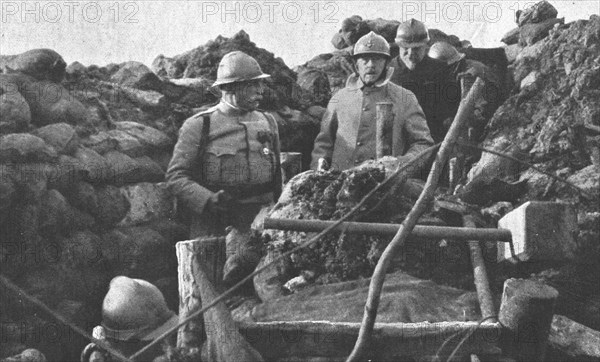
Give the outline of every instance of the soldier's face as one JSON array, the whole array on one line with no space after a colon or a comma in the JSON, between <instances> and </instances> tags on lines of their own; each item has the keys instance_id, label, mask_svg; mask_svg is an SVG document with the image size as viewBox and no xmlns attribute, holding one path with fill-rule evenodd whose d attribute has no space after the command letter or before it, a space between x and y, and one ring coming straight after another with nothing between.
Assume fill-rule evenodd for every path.
<instances>
[{"instance_id":1,"label":"soldier's face","mask_svg":"<svg viewBox=\"0 0 600 362\"><path fill-rule=\"evenodd\" d=\"M425 56L427 52L427 46L421 46L417 47L408 48L400 47L399 51L399 55L401 59L408 69L414 70L418 64L422 61Z\"/></svg>"},{"instance_id":2,"label":"soldier's face","mask_svg":"<svg viewBox=\"0 0 600 362\"><path fill-rule=\"evenodd\" d=\"M235 95L235 106L245 110L255 110L259 107L260 102L263 98L264 84L262 80L253 80L255 81L240 82L238 85L237 83L234 91Z\"/></svg>"},{"instance_id":3,"label":"soldier's face","mask_svg":"<svg viewBox=\"0 0 600 362\"><path fill-rule=\"evenodd\" d=\"M356 66L359 76L363 82L367 85L373 85L381 76L386 66L387 60L385 56L377 54L363 54L365 55L358 56L356 60Z\"/></svg>"}]
</instances>

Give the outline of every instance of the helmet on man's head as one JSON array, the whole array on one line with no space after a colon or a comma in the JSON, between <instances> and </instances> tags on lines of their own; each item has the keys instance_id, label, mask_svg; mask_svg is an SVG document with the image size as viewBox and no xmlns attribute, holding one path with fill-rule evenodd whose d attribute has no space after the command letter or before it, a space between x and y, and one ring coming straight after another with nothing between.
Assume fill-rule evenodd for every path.
<instances>
[{"instance_id":1,"label":"helmet on man's head","mask_svg":"<svg viewBox=\"0 0 600 362\"><path fill-rule=\"evenodd\" d=\"M225 55L220 62L217 71L217 79L213 85L215 86L237 82L261 79L269 77L271 76L263 73L257 61L252 57L241 51L234 51Z\"/></svg>"},{"instance_id":2,"label":"helmet on man's head","mask_svg":"<svg viewBox=\"0 0 600 362\"><path fill-rule=\"evenodd\" d=\"M453 64L459 61L465 57L465 54L460 53L455 47L448 43L444 42L436 42L429 50L429 57L440 60L448 64Z\"/></svg>"},{"instance_id":3,"label":"helmet on man's head","mask_svg":"<svg viewBox=\"0 0 600 362\"><path fill-rule=\"evenodd\" d=\"M406 48L410 48L419 47L427 45L430 40L429 33L427 28L423 22L413 19L407 21L400 24L397 30L395 42L401 47Z\"/></svg>"},{"instance_id":4,"label":"helmet on man's head","mask_svg":"<svg viewBox=\"0 0 600 362\"><path fill-rule=\"evenodd\" d=\"M377 54L384 55L390 58L390 48L389 44L384 37L375 33L372 31L367 34L361 37L357 42L354 47L353 54L354 57L358 56L362 54Z\"/></svg>"},{"instance_id":5,"label":"helmet on man's head","mask_svg":"<svg viewBox=\"0 0 600 362\"><path fill-rule=\"evenodd\" d=\"M117 276L110 281L109 290L104 299L102 309L102 324L106 337L117 340L125 341L133 339L147 341L154 339L178 324L178 316L168 308L163 295L157 287L146 281L139 279L134 279L123 276Z\"/></svg>"}]
</instances>

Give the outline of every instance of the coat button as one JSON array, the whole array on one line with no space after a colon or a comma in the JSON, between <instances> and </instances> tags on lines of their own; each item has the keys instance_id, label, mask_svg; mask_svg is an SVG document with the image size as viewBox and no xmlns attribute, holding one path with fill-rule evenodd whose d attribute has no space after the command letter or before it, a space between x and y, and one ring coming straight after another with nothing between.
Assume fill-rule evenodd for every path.
<instances>
[{"instance_id":1,"label":"coat button","mask_svg":"<svg viewBox=\"0 0 600 362\"><path fill-rule=\"evenodd\" d=\"M357 146L361 146L363 144L361 142L357 142Z\"/></svg>"},{"instance_id":2,"label":"coat button","mask_svg":"<svg viewBox=\"0 0 600 362\"><path fill-rule=\"evenodd\" d=\"M367 111L368 110L368 106L364 106L362 109L362 111Z\"/></svg>"}]
</instances>

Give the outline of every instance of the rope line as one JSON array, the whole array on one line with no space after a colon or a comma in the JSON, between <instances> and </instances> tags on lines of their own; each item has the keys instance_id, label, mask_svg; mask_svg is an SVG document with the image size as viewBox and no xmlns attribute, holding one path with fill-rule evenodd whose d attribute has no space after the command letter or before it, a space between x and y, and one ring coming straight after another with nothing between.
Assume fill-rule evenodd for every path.
<instances>
[{"instance_id":1,"label":"rope line","mask_svg":"<svg viewBox=\"0 0 600 362\"><path fill-rule=\"evenodd\" d=\"M209 303L192 313L177 325L166 331L149 344L134 354L129 357L134 359L173 333L193 319L199 316L209 309L229 296L236 290L256 275L271 267L276 263L296 252L314 243L355 214L376 192L396 178L403 171L412 167L419 161L427 156L439 148L440 144L437 144L428 148L421 152L408 162L398 167L395 172L374 188L355 206L345 215L330 226L311 239L282 254L267 264L257 269Z\"/></svg>"},{"instance_id":2,"label":"rope line","mask_svg":"<svg viewBox=\"0 0 600 362\"><path fill-rule=\"evenodd\" d=\"M440 144L436 144L420 153L408 163L398 167L393 174L370 191L356 206L330 226L309 240L280 255L269 263L257 269L205 306L194 312L176 326L167 331L140 350L128 358L102 340L94 338L92 335L54 311L42 302L28 293L4 276L0 275L0 281L6 289L21 297L42 310L59 322L69 327L82 336L91 341L122 362L133 362L136 358L186 324L191 320L199 316L229 296L250 279L292 254L313 244L352 216L378 191L405 170L412 166L419 160L439 148ZM589 193L565 179L543 170L527 162L503 153L467 142L457 141L456 144L461 146L475 149L509 159L529 167L575 189L584 195L594 197ZM493 316L479 320L478 325L472 328L453 351L448 360L452 359L458 350L485 320L497 317ZM441 348L449 341L445 340Z\"/></svg>"},{"instance_id":3,"label":"rope line","mask_svg":"<svg viewBox=\"0 0 600 362\"><path fill-rule=\"evenodd\" d=\"M61 323L69 327L82 336L86 338L99 346L116 358L122 362L134 362L113 348L104 341L95 338L90 334L64 317L54 311L38 299L30 295L17 285L4 276L0 274L0 281L5 288L39 308Z\"/></svg>"},{"instance_id":4,"label":"rope line","mask_svg":"<svg viewBox=\"0 0 600 362\"><path fill-rule=\"evenodd\" d=\"M511 160L513 161L529 167L538 172L550 177L555 180L565 184L575 189L582 194L588 197L593 199L594 195L581 188L565 179L543 170L526 161L521 160L517 158L504 153L500 152L484 147L475 144L462 141L456 141L457 145L478 150Z\"/></svg>"}]
</instances>

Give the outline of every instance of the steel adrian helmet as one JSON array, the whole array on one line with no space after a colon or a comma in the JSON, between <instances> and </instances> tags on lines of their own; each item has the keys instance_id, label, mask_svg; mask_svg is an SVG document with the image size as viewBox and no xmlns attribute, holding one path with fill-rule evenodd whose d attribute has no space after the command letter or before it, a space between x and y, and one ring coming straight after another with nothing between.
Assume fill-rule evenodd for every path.
<instances>
[{"instance_id":1,"label":"steel adrian helmet","mask_svg":"<svg viewBox=\"0 0 600 362\"><path fill-rule=\"evenodd\" d=\"M395 42L401 47L406 48L410 48L419 47L427 45L430 40L428 30L424 23L414 19L411 19L401 24L400 24L397 30Z\"/></svg>"},{"instance_id":2,"label":"steel adrian helmet","mask_svg":"<svg viewBox=\"0 0 600 362\"><path fill-rule=\"evenodd\" d=\"M448 64L452 64L457 62L464 58L465 54L458 52L456 48L450 44L445 42L437 42L430 48L429 53L429 57L440 60Z\"/></svg>"},{"instance_id":3,"label":"steel adrian helmet","mask_svg":"<svg viewBox=\"0 0 600 362\"><path fill-rule=\"evenodd\" d=\"M367 34L361 37L357 42L354 47L353 56L364 54L379 54L383 55L390 56L390 47L388 43L383 36L377 34L372 31Z\"/></svg>"},{"instance_id":4,"label":"steel adrian helmet","mask_svg":"<svg viewBox=\"0 0 600 362\"><path fill-rule=\"evenodd\" d=\"M220 61L217 72L217 79L213 85L214 86L243 81L246 81L270 77L270 75L263 73L257 61L252 57L240 51L236 51L226 54Z\"/></svg>"},{"instance_id":5,"label":"steel adrian helmet","mask_svg":"<svg viewBox=\"0 0 600 362\"><path fill-rule=\"evenodd\" d=\"M102 309L102 324L106 337L124 341L132 339L148 341L156 338L172 327L178 325L178 316L168 308L162 294L158 288L149 282L139 279L133 279L123 276L117 276L110 281L109 290L104 299Z\"/></svg>"}]
</instances>

